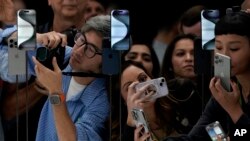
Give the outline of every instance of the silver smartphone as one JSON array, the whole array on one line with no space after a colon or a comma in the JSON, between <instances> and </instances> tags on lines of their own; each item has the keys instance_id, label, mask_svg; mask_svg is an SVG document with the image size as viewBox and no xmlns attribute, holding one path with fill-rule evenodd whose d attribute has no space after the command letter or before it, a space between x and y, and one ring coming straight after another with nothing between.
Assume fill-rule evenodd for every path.
<instances>
[{"instance_id":1,"label":"silver smartphone","mask_svg":"<svg viewBox=\"0 0 250 141\"><path fill-rule=\"evenodd\" d=\"M165 96L169 93L168 88L166 81L164 77L162 77L154 79L139 83L135 86L136 91L137 91L146 85L149 85L144 94L146 95L153 92L154 94L149 98L152 100L156 100L158 98Z\"/></svg>"},{"instance_id":2,"label":"silver smartphone","mask_svg":"<svg viewBox=\"0 0 250 141\"><path fill-rule=\"evenodd\" d=\"M230 85L231 81L231 58L228 56L218 53L217 52L214 56L214 76L220 78L221 82L221 84L224 88L226 90L229 92L231 91L231 83Z\"/></svg>"},{"instance_id":3,"label":"silver smartphone","mask_svg":"<svg viewBox=\"0 0 250 141\"><path fill-rule=\"evenodd\" d=\"M223 129L218 121L216 121L206 126L206 130L212 141L216 141L218 140L218 136L220 136L222 140L222 141L226 141L226 135Z\"/></svg>"},{"instance_id":4,"label":"silver smartphone","mask_svg":"<svg viewBox=\"0 0 250 141\"><path fill-rule=\"evenodd\" d=\"M34 50L36 45L36 11L32 9L19 9L17 13L17 27L18 43L17 47L20 49L25 50Z\"/></svg>"},{"instance_id":5,"label":"silver smartphone","mask_svg":"<svg viewBox=\"0 0 250 141\"><path fill-rule=\"evenodd\" d=\"M26 51L18 49L17 46L17 39L15 38L9 38L8 41L8 74L13 75L17 75L26 74Z\"/></svg>"},{"instance_id":6,"label":"silver smartphone","mask_svg":"<svg viewBox=\"0 0 250 141\"><path fill-rule=\"evenodd\" d=\"M130 46L130 20L129 11L125 9L121 9L117 10L112 10L111 13L111 48L114 50L128 50Z\"/></svg>"},{"instance_id":7,"label":"silver smartphone","mask_svg":"<svg viewBox=\"0 0 250 141\"><path fill-rule=\"evenodd\" d=\"M215 45L215 36L214 32L215 24L219 19L220 14L219 10L213 9L206 9L201 11L201 31L202 45L202 49L205 50L213 50Z\"/></svg>"},{"instance_id":8,"label":"silver smartphone","mask_svg":"<svg viewBox=\"0 0 250 141\"><path fill-rule=\"evenodd\" d=\"M141 124L143 127L143 129L141 133L142 136L145 132L146 133L150 132L150 128L147 120L143 110L138 108L133 108L131 112L132 112L132 116L135 123L136 127L139 127ZM145 141L153 141L152 137L150 137L150 138Z\"/></svg>"}]
</instances>

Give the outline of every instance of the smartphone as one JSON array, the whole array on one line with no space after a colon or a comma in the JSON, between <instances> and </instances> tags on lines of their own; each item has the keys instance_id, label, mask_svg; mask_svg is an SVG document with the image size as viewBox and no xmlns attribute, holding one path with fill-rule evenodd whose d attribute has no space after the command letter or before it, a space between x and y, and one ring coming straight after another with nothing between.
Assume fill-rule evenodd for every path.
<instances>
[{"instance_id":1,"label":"smartphone","mask_svg":"<svg viewBox=\"0 0 250 141\"><path fill-rule=\"evenodd\" d=\"M11 75L13 75L26 74L26 51L18 49L17 44L17 39L15 38L9 38L8 41L8 73Z\"/></svg>"},{"instance_id":2,"label":"smartphone","mask_svg":"<svg viewBox=\"0 0 250 141\"><path fill-rule=\"evenodd\" d=\"M231 84L230 86L231 78L231 58L228 56L218 53L217 52L214 56L214 76L220 78L221 82L221 84L224 88L226 90L229 92L231 91Z\"/></svg>"},{"instance_id":3,"label":"smartphone","mask_svg":"<svg viewBox=\"0 0 250 141\"><path fill-rule=\"evenodd\" d=\"M17 15L17 30L18 42L18 46L16 46L20 49L27 50L34 50L36 45L36 11L32 9L19 9Z\"/></svg>"},{"instance_id":4,"label":"smartphone","mask_svg":"<svg viewBox=\"0 0 250 141\"><path fill-rule=\"evenodd\" d=\"M112 10L111 13L111 48L114 50L128 50L130 46L130 20L129 11L127 10Z\"/></svg>"},{"instance_id":5,"label":"smartphone","mask_svg":"<svg viewBox=\"0 0 250 141\"><path fill-rule=\"evenodd\" d=\"M114 75L119 74L120 70L120 62L121 62L120 60L121 56L119 51L117 50L112 50L110 46L111 46L110 39L111 38L105 38L107 39L103 39L102 46L103 44L102 61L102 73L106 75Z\"/></svg>"},{"instance_id":6,"label":"smartphone","mask_svg":"<svg viewBox=\"0 0 250 141\"><path fill-rule=\"evenodd\" d=\"M206 130L212 141L216 141L218 140L218 136L220 136L223 141L226 141L226 135L223 129L218 121L216 121L206 126Z\"/></svg>"},{"instance_id":7,"label":"smartphone","mask_svg":"<svg viewBox=\"0 0 250 141\"><path fill-rule=\"evenodd\" d=\"M148 94L153 92L154 94L149 98L152 100L156 100L158 98L165 96L169 93L166 81L164 77L162 77L154 79L139 83L135 86L136 91L137 91L146 85L149 85L144 94L145 94L144 96L148 95Z\"/></svg>"},{"instance_id":8,"label":"smartphone","mask_svg":"<svg viewBox=\"0 0 250 141\"><path fill-rule=\"evenodd\" d=\"M138 108L133 108L131 112L132 112L132 116L135 123L136 127L139 127L141 124L143 127L141 134L142 136L145 132L146 133L150 132L150 128L147 120L143 110ZM152 137L150 135L150 138L145 141L153 141Z\"/></svg>"},{"instance_id":9,"label":"smartphone","mask_svg":"<svg viewBox=\"0 0 250 141\"><path fill-rule=\"evenodd\" d=\"M219 20L220 13L219 10L213 9L206 9L201 11L201 29L202 35L201 33L202 41L202 49L207 50L213 50L215 45L215 37L214 30L216 22Z\"/></svg>"}]
</instances>

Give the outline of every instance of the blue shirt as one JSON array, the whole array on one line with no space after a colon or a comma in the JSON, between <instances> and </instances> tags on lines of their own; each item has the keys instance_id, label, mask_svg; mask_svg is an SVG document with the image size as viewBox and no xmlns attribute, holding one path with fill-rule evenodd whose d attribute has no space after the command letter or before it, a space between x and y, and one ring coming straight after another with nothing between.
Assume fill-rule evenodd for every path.
<instances>
[{"instance_id":1,"label":"blue shirt","mask_svg":"<svg viewBox=\"0 0 250 141\"><path fill-rule=\"evenodd\" d=\"M70 115L72 120L75 125L76 129L77 141L103 141L102 137L105 132L105 123L109 116L109 105L105 83L105 79L101 78L97 78L92 82L88 86L71 100L65 102L67 106L69 115ZM53 115L52 106L48 100L47 100L42 110L39 122L37 133L36 141L57 141L58 138ZM63 90L65 94L67 93L71 77L72 76L63 76ZM73 70L68 66L64 71L68 72Z\"/></svg>"}]
</instances>

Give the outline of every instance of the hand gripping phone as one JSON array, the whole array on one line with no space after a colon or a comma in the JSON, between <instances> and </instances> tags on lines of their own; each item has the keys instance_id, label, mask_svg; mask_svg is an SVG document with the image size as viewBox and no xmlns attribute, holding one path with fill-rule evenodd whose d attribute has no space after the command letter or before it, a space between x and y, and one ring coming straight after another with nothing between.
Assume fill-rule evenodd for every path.
<instances>
[{"instance_id":1,"label":"hand gripping phone","mask_svg":"<svg viewBox=\"0 0 250 141\"><path fill-rule=\"evenodd\" d=\"M230 81L231 83L231 61L230 57L219 53L216 53L214 57L214 76L220 78L221 82L221 84L224 88L226 90L229 92L231 91L231 86Z\"/></svg>"},{"instance_id":2,"label":"hand gripping phone","mask_svg":"<svg viewBox=\"0 0 250 141\"><path fill-rule=\"evenodd\" d=\"M215 45L215 36L214 32L215 24L219 19L219 14L220 16L219 10L211 9L201 10L201 29L202 35L201 33L202 41L202 49L205 50L213 50Z\"/></svg>"},{"instance_id":3,"label":"hand gripping phone","mask_svg":"<svg viewBox=\"0 0 250 141\"><path fill-rule=\"evenodd\" d=\"M223 130L223 129L218 121L216 121L206 126L206 130L212 141L216 141L218 140L218 136L220 136L222 140L222 141L226 141L226 135L224 131Z\"/></svg>"},{"instance_id":4,"label":"hand gripping phone","mask_svg":"<svg viewBox=\"0 0 250 141\"><path fill-rule=\"evenodd\" d=\"M145 132L146 133L150 132L150 128L148 124L148 122L145 115L143 110L138 108L133 108L131 112L132 112L132 116L135 123L136 127L139 127L141 124L143 127L141 134L142 136ZM150 137L150 138L145 141L153 141L152 137Z\"/></svg>"},{"instance_id":5,"label":"hand gripping phone","mask_svg":"<svg viewBox=\"0 0 250 141\"><path fill-rule=\"evenodd\" d=\"M130 20L129 11L127 10L112 10L111 13L111 48L114 50L128 50L130 46Z\"/></svg>"},{"instance_id":6,"label":"hand gripping phone","mask_svg":"<svg viewBox=\"0 0 250 141\"><path fill-rule=\"evenodd\" d=\"M34 50L36 45L36 11L32 9L19 9L17 15L17 25L18 43L18 48L24 50Z\"/></svg>"},{"instance_id":7,"label":"hand gripping phone","mask_svg":"<svg viewBox=\"0 0 250 141\"><path fill-rule=\"evenodd\" d=\"M145 95L146 95L152 92L153 91L154 93L150 99L152 100L156 100L158 98L165 96L169 93L166 81L164 77L159 77L161 78L158 78L147 81L139 83L135 86L136 91L137 91L146 85L149 85L147 89L146 90Z\"/></svg>"}]
</instances>

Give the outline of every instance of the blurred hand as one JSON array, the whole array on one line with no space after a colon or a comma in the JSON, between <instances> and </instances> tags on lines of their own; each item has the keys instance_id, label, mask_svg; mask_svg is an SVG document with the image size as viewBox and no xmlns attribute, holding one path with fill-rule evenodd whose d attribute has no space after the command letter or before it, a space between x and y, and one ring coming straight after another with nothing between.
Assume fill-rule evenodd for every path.
<instances>
[{"instance_id":1,"label":"blurred hand","mask_svg":"<svg viewBox=\"0 0 250 141\"><path fill-rule=\"evenodd\" d=\"M41 33L37 33L37 42L41 44L46 47L51 48L56 48L60 43L62 47L65 47L67 44L67 36L64 34L63 34L53 31L46 33L39 34Z\"/></svg>"},{"instance_id":2,"label":"blurred hand","mask_svg":"<svg viewBox=\"0 0 250 141\"><path fill-rule=\"evenodd\" d=\"M143 126L140 126L136 128L134 132L134 141L148 141L146 140L150 138L150 133L143 133L142 135L143 130Z\"/></svg>"},{"instance_id":3,"label":"blurred hand","mask_svg":"<svg viewBox=\"0 0 250 141\"><path fill-rule=\"evenodd\" d=\"M222 107L231 117L234 122L236 123L239 118L243 112L241 108L239 99L240 97L240 92L238 87L236 83L231 81L231 85L233 90L232 92L228 92L222 87L220 79L215 77L211 79L209 87L211 92L213 96L216 100Z\"/></svg>"},{"instance_id":4,"label":"blurred hand","mask_svg":"<svg viewBox=\"0 0 250 141\"><path fill-rule=\"evenodd\" d=\"M42 65L34 56L32 57L34 64L35 62L35 70L37 78L37 80L40 85L45 87L49 92L49 94L57 92L61 92L62 90L62 74L60 69L58 65L57 64L55 56L53 59L52 65L53 64L54 71L51 70Z\"/></svg>"},{"instance_id":5,"label":"blurred hand","mask_svg":"<svg viewBox=\"0 0 250 141\"><path fill-rule=\"evenodd\" d=\"M12 0L0 0L0 21L5 22L3 23L7 23L11 24L9 23L15 24L16 18L16 12L14 4Z\"/></svg>"},{"instance_id":6,"label":"blurred hand","mask_svg":"<svg viewBox=\"0 0 250 141\"><path fill-rule=\"evenodd\" d=\"M128 88L127 102L126 100L128 113L127 124L130 126L135 126L132 116L131 112L133 108L138 108L143 109L143 110L146 115L150 115L151 114L155 112L149 110L154 109L154 105L155 101L150 101L150 97L154 94L153 92L148 94L145 97L145 93L147 89L150 85L146 85L142 87L142 88L137 91L135 89L136 84L140 83L138 82L133 82Z\"/></svg>"}]
</instances>

